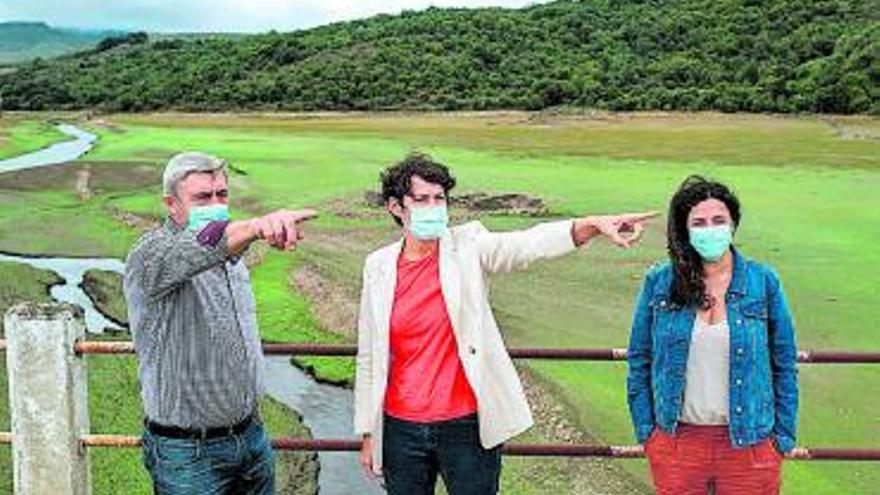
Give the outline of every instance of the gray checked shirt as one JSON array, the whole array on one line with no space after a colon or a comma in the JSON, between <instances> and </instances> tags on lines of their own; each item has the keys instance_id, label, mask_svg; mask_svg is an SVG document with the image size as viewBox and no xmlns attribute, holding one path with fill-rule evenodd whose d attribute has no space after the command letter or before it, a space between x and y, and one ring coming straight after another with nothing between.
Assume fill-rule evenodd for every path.
<instances>
[{"instance_id":1,"label":"gray checked shirt","mask_svg":"<svg viewBox=\"0 0 880 495\"><path fill-rule=\"evenodd\" d=\"M224 222L213 222L199 232L186 231L167 219L163 226L145 234L132 249L127 258L124 285L133 337L139 361L139 376L145 413L150 420L164 425L186 428L201 428L233 425L253 413L263 392L263 358L255 312L255 303L248 270L242 260L228 256Z\"/></svg>"}]
</instances>

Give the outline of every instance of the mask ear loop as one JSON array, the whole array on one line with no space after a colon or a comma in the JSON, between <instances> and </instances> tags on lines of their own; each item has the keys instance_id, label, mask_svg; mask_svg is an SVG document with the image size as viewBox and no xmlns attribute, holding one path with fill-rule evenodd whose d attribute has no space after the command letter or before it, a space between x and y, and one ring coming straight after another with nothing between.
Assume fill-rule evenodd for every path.
<instances>
[{"instance_id":1,"label":"mask ear loop","mask_svg":"<svg viewBox=\"0 0 880 495\"><path fill-rule=\"evenodd\" d=\"M403 227L405 228L406 227L405 216L405 212L407 208L403 203L403 199L396 199L395 197L394 201L396 202L400 212L400 216L398 218L401 222Z\"/></svg>"},{"instance_id":2,"label":"mask ear loop","mask_svg":"<svg viewBox=\"0 0 880 495\"><path fill-rule=\"evenodd\" d=\"M188 218L189 212L185 212L186 214L184 215L184 208L181 199L176 195L172 195L172 204L170 208L169 215L172 219L177 216L182 216L182 221L184 225L188 222Z\"/></svg>"}]
</instances>

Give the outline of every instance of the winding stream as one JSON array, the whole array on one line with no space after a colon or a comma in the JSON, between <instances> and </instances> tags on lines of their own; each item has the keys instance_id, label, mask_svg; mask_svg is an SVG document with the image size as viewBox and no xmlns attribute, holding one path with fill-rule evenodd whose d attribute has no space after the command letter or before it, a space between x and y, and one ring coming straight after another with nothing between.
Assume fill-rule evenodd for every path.
<instances>
[{"instance_id":1,"label":"winding stream","mask_svg":"<svg viewBox=\"0 0 880 495\"><path fill-rule=\"evenodd\" d=\"M64 283L50 287L50 294L54 300L79 306L84 310L85 320L87 331L91 333L102 333L108 329L121 329L118 325L107 318L95 308L91 300L80 286L86 271L94 269L114 272L122 274L124 270L124 263L120 260L109 258L72 258L50 257L35 257L5 254L0 254L0 262L9 262L27 265L39 269L53 272L63 279Z\"/></svg>"},{"instance_id":2,"label":"winding stream","mask_svg":"<svg viewBox=\"0 0 880 495\"><path fill-rule=\"evenodd\" d=\"M62 163L78 159L93 147L98 137L93 134L68 124L58 124L55 128L74 139L57 143L37 151L2 160L0 160L0 173L39 167Z\"/></svg>"},{"instance_id":3,"label":"winding stream","mask_svg":"<svg viewBox=\"0 0 880 495\"><path fill-rule=\"evenodd\" d=\"M319 383L301 370L291 365L287 357L269 357L265 361L267 394L301 414L305 425L309 428L314 438L328 438L339 439L352 438L353 410L353 392L345 388ZM100 313L80 286L85 272L94 269L123 273L124 265L122 261L110 258L37 257L22 255L0 254L0 262L18 263L57 273L65 282L50 288L51 295L56 301L76 304L84 309L87 329L90 333L101 333L108 329L119 329L117 325ZM322 452L318 454L320 469L318 482L320 493L328 495L368 495L385 493L375 482L367 480L360 467L357 453ZM0 161L0 173L73 161L80 157L94 146L97 136L67 124L59 124L58 130L76 139L56 144L39 151Z\"/></svg>"}]
</instances>

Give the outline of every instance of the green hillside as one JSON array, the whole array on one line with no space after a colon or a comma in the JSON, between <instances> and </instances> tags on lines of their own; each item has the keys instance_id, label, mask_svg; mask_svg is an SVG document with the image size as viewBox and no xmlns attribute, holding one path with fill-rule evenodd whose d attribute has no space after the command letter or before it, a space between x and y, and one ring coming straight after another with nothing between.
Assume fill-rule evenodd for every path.
<instances>
[{"instance_id":1,"label":"green hillside","mask_svg":"<svg viewBox=\"0 0 880 495\"><path fill-rule=\"evenodd\" d=\"M91 108L119 111L174 109L202 111L231 110L543 109L562 105L615 110L706 110L766 112L880 113L880 29L878 0L603 0L581 1L563 0L521 9L431 9L334 24L308 30L230 38L152 40L144 43L122 43L109 49L32 63L0 78L4 108L37 110Z\"/></svg>"}]
</instances>

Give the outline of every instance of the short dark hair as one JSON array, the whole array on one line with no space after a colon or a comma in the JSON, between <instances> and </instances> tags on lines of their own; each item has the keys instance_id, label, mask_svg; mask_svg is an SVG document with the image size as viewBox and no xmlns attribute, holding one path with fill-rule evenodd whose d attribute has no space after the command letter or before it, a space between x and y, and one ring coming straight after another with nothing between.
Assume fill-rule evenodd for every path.
<instances>
[{"instance_id":1,"label":"short dark hair","mask_svg":"<svg viewBox=\"0 0 880 495\"><path fill-rule=\"evenodd\" d=\"M399 162L383 171L380 175L383 202L387 204L390 199L397 199L402 205L404 196L411 192L413 176L417 176L429 183L440 185L446 194L456 186L456 180L446 166L426 154L414 152ZM398 225L402 225L402 220L392 215Z\"/></svg>"},{"instance_id":2,"label":"short dark hair","mask_svg":"<svg viewBox=\"0 0 880 495\"><path fill-rule=\"evenodd\" d=\"M667 229L667 249L673 269L673 277L670 294L672 301L678 305L708 309L713 303L705 295L705 283L703 279L703 260L691 245L687 220L692 208L703 201L710 199L716 199L724 203L730 213L734 228L738 228L741 218L740 202L734 192L722 183L696 175L692 175L684 180L670 202Z\"/></svg>"}]
</instances>

